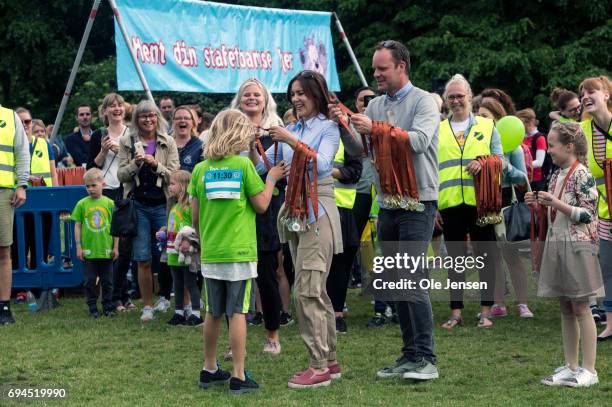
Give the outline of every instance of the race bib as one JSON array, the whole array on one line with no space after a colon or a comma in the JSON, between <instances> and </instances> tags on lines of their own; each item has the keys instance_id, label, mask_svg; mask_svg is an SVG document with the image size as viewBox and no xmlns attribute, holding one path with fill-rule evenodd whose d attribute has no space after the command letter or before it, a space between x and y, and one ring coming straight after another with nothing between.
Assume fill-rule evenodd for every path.
<instances>
[{"instance_id":1,"label":"race bib","mask_svg":"<svg viewBox=\"0 0 612 407\"><path fill-rule=\"evenodd\" d=\"M206 196L208 200L217 199L240 199L242 187L242 179L243 175L242 170L232 169L225 169L221 170L207 170L204 177Z\"/></svg>"}]
</instances>

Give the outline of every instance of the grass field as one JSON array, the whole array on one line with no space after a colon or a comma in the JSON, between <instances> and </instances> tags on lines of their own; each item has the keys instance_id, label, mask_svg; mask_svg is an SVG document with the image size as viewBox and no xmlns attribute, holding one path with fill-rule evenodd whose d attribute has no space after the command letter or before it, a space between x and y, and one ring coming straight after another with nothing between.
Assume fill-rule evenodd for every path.
<instances>
[{"instance_id":1,"label":"grass field","mask_svg":"<svg viewBox=\"0 0 612 407\"><path fill-rule=\"evenodd\" d=\"M261 354L265 333L263 327L249 327L247 368L262 387L258 393L232 397L224 387L207 390L197 389L198 374L202 366L201 333L200 328L170 327L166 323L172 314L162 314L146 326L140 325L139 312L125 313L113 318L89 319L82 297L62 299L62 308L30 315L26 305L13 305L18 323L0 328L0 383L24 387L66 388L68 392L67 400L43 402L51 405L90 406L178 406L195 404L288 406L297 405L346 405L357 406L428 405L453 406L528 405L533 406L556 405L609 405L612 395L610 342L601 345L598 352L599 385L589 389L551 388L539 384L539 380L563 362L559 317L556 303L549 301L533 302L531 307L537 317L532 320L520 320L511 304L509 317L496 320L494 328L489 330L476 329L473 317L478 310L475 301L466 305L464 326L448 332L436 327L435 336L440 379L426 383L416 383L400 380L376 380L377 369L392 362L399 354L401 340L397 324L375 330L364 327L372 312L370 303L355 290L349 293L349 333L338 337L338 352L344 375L329 387L304 391L288 390L286 382L293 374L307 365L306 353L295 325L281 329L282 354L277 357ZM434 302L434 316L437 327L449 313L445 302ZM223 329L219 358L227 345L227 332ZM18 402L0 400L1 406L22 405ZM225 369L231 364L223 362Z\"/></svg>"}]
</instances>

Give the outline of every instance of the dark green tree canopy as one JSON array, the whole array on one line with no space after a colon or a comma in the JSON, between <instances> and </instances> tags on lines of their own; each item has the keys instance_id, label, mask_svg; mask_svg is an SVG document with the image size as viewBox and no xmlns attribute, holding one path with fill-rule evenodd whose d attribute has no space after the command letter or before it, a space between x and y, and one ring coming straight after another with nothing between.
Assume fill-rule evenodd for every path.
<instances>
[{"instance_id":1,"label":"dark green tree canopy","mask_svg":"<svg viewBox=\"0 0 612 407\"><path fill-rule=\"evenodd\" d=\"M250 1L227 2L256 6L306 9L337 12L367 78L372 82L371 59L373 47L380 40L395 39L406 43L410 49L412 65L410 78L418 86L431 91L433 79L445 80L455 73L461 73L470 81L475 93L487 87L499 87L511 94L518 108L533 107L542 119L551 108L548 96L553 88L559 86L574 90L584 77L611 73L612 61L612 2L604 0L540 0L525 2L502 0L476 0L461 2L446 0L376 1L354 0L335 1L323 0L307 0L299 2L280 0L256 0ZM30 108L35 116L50 122L54 120L92 3L86 0L71 0L28 3L18 0L1 0L0 9L4 24L0 24L0 103L11 107L24 106ZM112 17L109 5L103 2L94 26L62 128L64 132L75 124L71 112L80 103L99 104L105 93L116 90L114 32ZM343 44L332 25L336 46L336 56L343 92L339 95L345 102L352 102L352 91L361 85ZM215 112L229 104L230 95L180 94L175 95L178 103L200 103L205 110ZM140 93L125 93L127 99L135 103L144 96ZM279 94L280 110L288 106Z\"/></svg>"}]
</instances>

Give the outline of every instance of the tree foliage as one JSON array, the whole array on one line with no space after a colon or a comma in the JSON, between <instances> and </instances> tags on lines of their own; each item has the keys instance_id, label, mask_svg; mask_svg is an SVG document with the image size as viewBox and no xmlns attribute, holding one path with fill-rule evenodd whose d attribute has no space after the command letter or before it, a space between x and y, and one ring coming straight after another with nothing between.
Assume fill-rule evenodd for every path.
<instances>
[{"instance_id":1,"label":"tree foliage","mask_svg":"<svg viewBox=\"0 0 612 407\"><path fill-rule=\"evenodd\" d=\"M518 107L534 107L541 118L551 109L548 95L554 87L559 86L575 90L583 77L611 73L612 60L612 2L605 0L541 0L526 2L503 0L472 0L468 2L445 0L342 0L306 0L299 2L282 0L229 1L255 6L331 11L336 11L343 25L366 77L372 80L371 59L374 44L383 39L396 39L408 44L412 59L411 80L418 86L432 91L432 79L446 80L454 73L465 74L476 93L486 87L500 87L512 95ZM0 0L0 10L4 20L0 27L0 102L9 106L25 105L37 116L49 121L54 119L92 4L90 0L71 0L28 3L20 0ZM74 125L71 112L78 103L86 102L96 106L106 93L116 89L113 23L109 5L104 1L95 23L68 108L64 130ZM361 85L345 49L332 23L335 45L335 53L343 91L340 96L344 101L352 101L352 91ZM229 103L231 95L180 94L174 95L178 103L200 103L205 110L218 111ZM137 102L144 94L136 92L125 94L130 101ZM283 97L278 96L281 109L288 107Z\"/></svg>"}]
</instances>

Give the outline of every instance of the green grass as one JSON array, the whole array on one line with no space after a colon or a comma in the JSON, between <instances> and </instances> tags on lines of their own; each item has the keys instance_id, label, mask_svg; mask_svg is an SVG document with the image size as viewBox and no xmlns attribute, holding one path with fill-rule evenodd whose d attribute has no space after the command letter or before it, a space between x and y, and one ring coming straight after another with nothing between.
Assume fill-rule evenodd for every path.
<instances>
[{"instance_id":1,"label":"green grass","mask_svg":"<svg viewBox=\"0 0 612 407\"><path fill-rule=\"evenodd\" d=\"M158 315L156 320L144 327L139 321L140 312L124 313L112 319L90 320L83 298L63 299L60 309L29 315L26 305L13 305L18 323L0 328L0 383L26 386L66 388L69 392L67 401L46 401L48 405L137 406L230 405L292 406L309 405L391 406L396 405L482 406L499 405L607 405L611 397L612 385L610 369L612 343L604 343L599 347L597 366L601 384L589 389L550 388L539 384L539 380L563 362L558 307L554 301L536 301L530 305L536 316L534 320L519 320L513 303L509 304L510 316L496 320L493 330L476 329L477 303L469 301L464 312L464 326L448 332L437 327L448 315L447 303L434 302L435 336L440 380L424 383L415 383L399 380L376 380L377 369L392 362L399 354L401 340L398 325L377 329L364 328L372 310L370 301L351 290L348 302L350 313L348 320L349 333L338 337L338 352L344 375L329 387L304 391L288 390L287 381L294 373L307 365L306 352L295 325L281 329L282 354L277 357L263 355L261 351L265 333L263 327L249 327L247 367L262 387L258 393L230 397L225 386L204 391L197 388L198 375L203 363L201 331L197 328L171 327L164 323L171 317L170 313ZM219 358L227 346L227 332L223 328ZM16 402L0 401L1 406L23 405ZM224 362L225 369L232 366Z\"/></svg>"}]
</instances>

